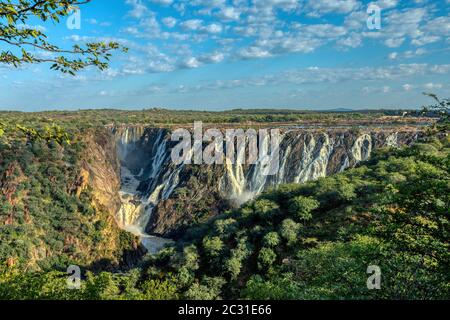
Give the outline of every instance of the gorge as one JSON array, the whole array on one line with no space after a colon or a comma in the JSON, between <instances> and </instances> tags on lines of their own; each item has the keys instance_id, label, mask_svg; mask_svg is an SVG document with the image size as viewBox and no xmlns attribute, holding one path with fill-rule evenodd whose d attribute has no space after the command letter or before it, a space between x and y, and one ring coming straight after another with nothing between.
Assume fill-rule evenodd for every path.
<instances>
[{"instance_id":1,"label":"gorge","mask_svg":"<svg viewBox=\"0 0 450 320\"><path fill-rule=\"evenodd\" d=\"M170 241L164 238L178 238L188 226L205 221L227 210L254 198L268 188L287 183L302 183L344 171L369 158L374 150L383 147L396 147L410 144L418 138L420 131L415 128L395 128L377 129L368 127L359 129L343 128L318 128L314 129L296 128L282 128L282 139L280 147L280 167L276 175L264 176L260 164L252 165L229 164L219 165L174 165L171 160L171 151L175 144L171 139L171 129L147 127L142 125L108 127L110 137L114 140L117 160L120 165L119 171L120 188L117 192L121 203L116 213L116 219L120 227L140 237L144 246L151 252L155 253Z\"/></svg>"}]
</instances>

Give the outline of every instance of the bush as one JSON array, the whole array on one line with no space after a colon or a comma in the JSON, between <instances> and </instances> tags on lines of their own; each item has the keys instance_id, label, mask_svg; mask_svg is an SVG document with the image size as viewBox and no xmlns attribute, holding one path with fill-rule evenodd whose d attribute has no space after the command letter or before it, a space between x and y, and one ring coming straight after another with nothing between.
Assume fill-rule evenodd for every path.
<instances>
[{"instance_id":1,"label":"bush","mask_svg":"<svg viewBox=\"0 0 450 320\"><path fill-rule=\"evenodd\" d=\"M272 249L263 247L260 251L258 257L258 266L260 270L270 268L272 265L276 260L277 256L275 252Z\"/></svg>"},{"instance_id":2,"label":"bush","mask_svg":"<svg viewBox=\"0 0 450 320\"><path fill-rule=\"evenodd\" d=\"M268 247L275 247L279 245L281 241L278 233L276 232L270 232L265 235L263 240L263 244Z\"/></svg>"},{"instance_id":3,"label":"bush","mask_svg":"<svg viewBox=\"0 0 450 320\"><path fill-rule=\"evenodd\" d=\"M203 239L203 247L206 253L207 254L212 257L218 257L223 249L224 245L222 241L219 237L207 237Z\"/></svg>"},{"instance_id":4,"label":"bush","mask_svg":"<svg viewBox=\"0 0 450 320\"><path fill-rule=\"evenodd\" d=\"M296 242L297 240L298 233L300 228L300 225L294 221L290 219L285 219L282 223L280 230L281 235L288 243L290 245Z\"/></svg>"},{"instance_id":5,"label":"bush","mask_svg":"<svg viewBox=\"0 0 450 320\"><path fill-rule=\"evenodd\" d=\"M319 208L320 204L318 201L311 197L298 196L290 200L288 207L288 212L293 216L304 222L306 222L312 219L312 211Z\"/></svg>"}]
</instances>

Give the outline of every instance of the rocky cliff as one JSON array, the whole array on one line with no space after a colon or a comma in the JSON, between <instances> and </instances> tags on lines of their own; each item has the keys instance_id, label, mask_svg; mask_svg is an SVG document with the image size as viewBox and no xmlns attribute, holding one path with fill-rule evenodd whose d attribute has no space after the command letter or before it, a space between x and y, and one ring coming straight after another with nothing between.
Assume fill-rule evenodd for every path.
<instances>
[{"instance_id":1,"label":"rocky cliff","mask_svg":"<svg viewBox=\"0 0 450 320\"><path fill-rule=\"evenodd\" d=\"M253 198L268 188L284 183L300 183L337 173L368 159L374 150L381 147L396 147L409 144L416 140L419 133L413 129L398 130L394 129L383 130L366 128L358 129L283 129L280 150L280 166L275 175L264 176L261 164L248 165L242 164L208 165L174 165L171 160L171 151L175 143L170 140L171 132L167 129L146 128L142 126L128 126L111 128L117 147L117 153L120 164L120 178L121 182L120 197L121 205L117 213L117 220L123 228L137 234L154 234L175 238L185 226L200 222Z\"/></svg>"},{"instance_id":2,"label":"rocky cliff","mask_svg":"<svg viewBox=\"0 0 450 320\"><path fill-rule=\"evenodd\" d=\"M88 189L92 197L92 205L99 216L99 220L105 225L103 238L108 239L107 243L100 243L96 250L103 253L102 259L111 261L97 267L101 268L110 267L111 262L121 268L132 266L136 263L145 252L145 248L140 245L138 238L128 234L120 229L116 219L116 215L122 205L119 195L122 184L120 177L120 162L118 156L117 144L114 139L114 135L107 131L103 130L89 131L83 135L83 142L85 146L83 153L83 159L80 165L80 172L76 183L72 188L72 193L75 193L79 197L84 190Z\"/></svg>"}]
</instances>

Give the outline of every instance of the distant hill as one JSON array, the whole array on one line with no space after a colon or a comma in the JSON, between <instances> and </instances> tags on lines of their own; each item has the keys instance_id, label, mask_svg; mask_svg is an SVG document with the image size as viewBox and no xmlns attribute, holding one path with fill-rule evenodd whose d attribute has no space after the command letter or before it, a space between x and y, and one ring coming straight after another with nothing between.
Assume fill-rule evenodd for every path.
<instances>
[{"instance_id":1,"label":"distant hill","mask_svg":"<svg viewBox=\"0 0 450 320\"><path fill-rule=\"evenodd\" d=\"M354 110L353 109L345 108L333 108L335 109L330 109L324 110L322 111L329 112L354 112Z\"/></svg>"}]
</instances>

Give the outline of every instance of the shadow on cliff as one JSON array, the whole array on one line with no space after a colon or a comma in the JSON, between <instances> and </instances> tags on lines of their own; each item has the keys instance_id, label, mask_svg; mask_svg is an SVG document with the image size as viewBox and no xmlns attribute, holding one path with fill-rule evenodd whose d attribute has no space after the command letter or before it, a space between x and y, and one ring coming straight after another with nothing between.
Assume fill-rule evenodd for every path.
<instances>
[{"instance_id":1,"label":"shadow on cliff","mask_svg":"<svg viewBox=\"0 0 450 320\"><path fill-rule=\"evenodd\" d=\"M119 263L108 258L105 258L98 260L91 264L85 267L85 270L97 273L105 271L114 273L119 272L125 272L137 267L140 266L144 256L146 255L147 251L144 246L140 245L137 248L133 249L124 250L121 259Z\"/></svg>"}]
</instances>

